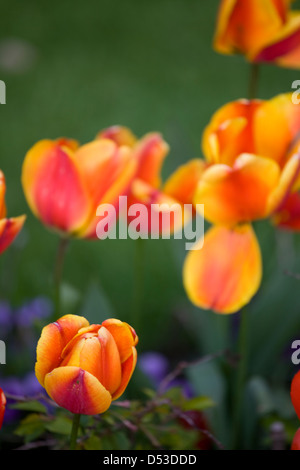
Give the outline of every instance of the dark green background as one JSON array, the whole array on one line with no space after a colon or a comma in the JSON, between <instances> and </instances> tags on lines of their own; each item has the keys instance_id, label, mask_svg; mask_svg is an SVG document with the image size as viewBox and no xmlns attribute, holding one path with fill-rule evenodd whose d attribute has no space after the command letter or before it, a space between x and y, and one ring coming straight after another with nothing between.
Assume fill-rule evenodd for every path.
<instances>
[{"instance_id":1,"label":"dark green background","mask_svg":"<svg viewBox=\"0 0 300 470\"><path fill-rule=\"evenodd\" d=\"M7 83L7 104L0 107L0 165L5 174L7 183L7 203L10 217L25 213L29 216L23 231L14 246L3 255L1 261L2 296L16 306L37 295L51 295L52 272L58 240L56 235L47 231L28 209L20 184L21 166L26 152L37 140L62 136L75 138L83 143L92 139L100 129L115 124L128 125L138 137L150 131L160 131L171 148L163 169L164 179L179 165L194 157L202 157L200 144L202 132L214 112L222 105L231 100L247 97L249 66L241 57L222 56L213 51L212 42L218 1L190 0L98 0L79 2L54 0L50 2L25 0L1 3L0 39L17 38L30 43L36 50L36 59L28 70L16 72L0 69L0 78ZM165 353L174 363L225 347L233 347L231 329L234 319L200 311L191 305L182 287L181 271L185 254L183 242L149 240L144 243L144 283L142 315L139 319L134 318L135 259L136 243L130 240L97 242L73 241L67 254L64 274L65 312L84 314L94 323L112 315L135 324L140 338L139 351L157 350ZM278 385L287 395L289 380L295 369L291 364L289 352L291 340L300 337L300 313L299 282L284 271L299 271L299 238L290 234L275 232L268 222L259 222L255 227L262 247L264 260L264 278L262 287L249 308L250 344L249 371L275 389ZM280 93L290 91L292 82L300 78L300 72L265 65L261 71L259 98L269 98ZM198 392L211 394L222 401L226 392L223 372L215 365L191 374ZM287 356L281 356L286 348Z\"/></svg>"}]
</instances>

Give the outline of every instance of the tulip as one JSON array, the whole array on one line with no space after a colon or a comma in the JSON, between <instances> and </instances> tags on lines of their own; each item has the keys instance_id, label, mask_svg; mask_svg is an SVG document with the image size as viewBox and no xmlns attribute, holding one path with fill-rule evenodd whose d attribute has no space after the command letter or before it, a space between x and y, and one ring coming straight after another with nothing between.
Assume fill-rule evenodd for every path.
<instances>
[{"instance_id":1,"label":"tulip","mask_svg":"<svg viewBox=\"0 0 300 470\"><path fill-rule=\"evenodd\" d=\"M97 224L96 211L99 204L106 203L113 204L117 208L119 196L126 193L135 171L136 164L129 146L124 145L118 146L110 140L104 138L93 141L81 146L74 140L63 139L38 141L27 153L22 167L22 183L26 199L32 211L46 226L59 232L63 237L88 238L96 238L96 228Z\"/></svg>"},{"instance_id":2,"label":"tulip","mask_svg":"<svg viewBox=\"0 0 300 470\"><path fill-rule=\"evenodd\" d=\"M300 450L300 427L295 434L295 436L294 436L291 448L291 450L295 451L296 450Z\"/></svg>"},{"instance_id":3,"label":"tulip","mask_svg":"<svg viewBox=\"0 0 300 470\"><path fill-rule=\"evenodd\" d=\"M125 390L136 366L137 357L136 346L138 338L134 330L128 324L116 319L108 319L100 325L92 325L83 317L72 315L67 315L43 328L37 347L37 358L35 368L36 377L52 399L60 406L77 415L93 415L105 412L109 407L112 401L118 399Z\"/></svg>"},{"instance_id":4,"label":"tulip","mask_svg":"<svg viewBox=\"0 0 300 470\"><path fill-rule=\"evenodd\" d=\"M169 147L160 134L156 132L148 133L139 140L128 128L120 126L113 126L99 132L97 138L105 138L110 139L118 145L130 145L137 163L136 171L128 195L128 207L134 209L134 204L143 204L145 208L145 216L140 215L141 223L141 233L146 236L150 233L154 237L169 235L181 229L183 225L190 220L189 216L184 219L183 204L192 204L192 197L200 174L203 170L203 163L196 159L180 167L163 184L161 174L164 161L169 151ZM147 227L146 233L143 233L142 227ZM155 212L156 216L150 217L151 213ZM132 216L128 220L132 222Z\"/></svg>"},{"instance_id":5,"label":"tulip","mask_svg":"<svg viewBox=\"0 0 300 470\"><path fill-rule=\"evenodd\" d=\"M0 387L0 429L1 429L3 422L5 412L6 402L6 398L4 393L2 389Z\"/></svg>"},{"instance_id":6,"label":"tulip","mask_svg":"<svg viewBox=\"0 0 300 470\"><path fill-rule=\"evenodd\" d=\"M251 63L271 62L283 67L294 68L300 68L300 11L291 11L291 0L222 0L220 4L217 20L216 30L214 40L214 47L217 52L224 54L242 53Z\"/></svg>"},{"instance_id":7,"label":"tulip","mask_svg":"<svg viewBox=\"0 0 300 470\"><path fill-rule=\"evenodd\" d=\"M15 239L20 232L25 222L26 216L22 215L14 218L7 218L6 215L5 192L6 190L5 178L4 174L0 171L0 254L2 254L11 244Z\"/></svg>"},{"instance_id":8,"label":"tulip","mask_svg":"<svg viewBox=\"0 0 300 470\"><path fill-rule=\"evenodd\" d=\"M291 219L283 219L285 207L290 204L299 217L298 189L300 185L300 154L299 149L300 107L293 105L290 94L278 96L269 101L254 101L240 100L226 105L215 113L203 134L202 147L206 160L193 196L195 205L200 204L204 206L204 217L212 226L205 235L203 249L190 251L186 257L183 273L184 284L188 297L196 306L223 314L235 313L250 301L256 293L260 285L262 277L262 263L260 249L252 224L253 221L268 219L292 224ZM291 204L296 197L298 205ZM203 246L203 240L199 240L199 246Z\"/></svg>"}]
</instances>

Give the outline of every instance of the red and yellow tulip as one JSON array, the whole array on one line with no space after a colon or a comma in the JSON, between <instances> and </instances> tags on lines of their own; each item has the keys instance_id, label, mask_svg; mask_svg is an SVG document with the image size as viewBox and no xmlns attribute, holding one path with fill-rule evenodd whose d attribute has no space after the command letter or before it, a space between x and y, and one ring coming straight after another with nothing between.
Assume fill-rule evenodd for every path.
<instances>
[{"instance_id":1,"label":"red and yellow tulip","mask_svg":"<svg viewBox=\"0 0 300 470\"><path fill-rule=\"evenodd\" d=\"M300 68L300 11L291 11L291 4L293 0L222 0L220 4L214 41L214 47L216 51L225 54L229 54L240 53L245 55L249 61L258 63L261 62L273 62L280 66L291 68Z\"/></svg>"},{"instance_id":2,"label":"red and yellow tulip","mask_svg":"<svg viewBox=\"0 0 300 470\"><path fill-rule=\"evenodd\" d=\"M6 404L6 398L4 393L2 389L0 387L0 429L1 429L3 422L5 412Z\"/></svg>"},{"instance_id":3,"label":"red and yellow tulip","mask_svg":"<svg viewBox=\"0 0 300 470\"><path fill-rule=\"evenodd\" d=\"M118 399L125 390L136 366L137 357L136 346L138 342L138 338L133 328L126 323L116 319L108 319L100 325L92 325L83 317L72 315L67 315L44 327L37 346L37 359L35 368L36 376L40 384L44 387L51 398L60 406L75 414L93 415L105 412L109 407L112 401Z\"/></svg>"},{"instance_id":4,"label":"red and yellow tulip","mask_svg":"<svg viewBox=\"0 0 300 470\"><path fill-rule=\"evenodd\" d=\"M9 247L21 230L25 222L26 216L22 215L14 218L7 218L6 213L5 195L6 187L5 178L4 174L0 170L0 255Z\"/></svg>"},{"instance_id":5,"label":"red and yellow tulip","mask_svg":"<svg viewBox=\"0 0 300 470\"><path fill-rule=\"evenodd\" d=\"M294 437L293 440L291 447L292 452L293 451L298 450L300 450L300 427L297 432L296 432Z\"/></svg>"},{"instance_id":6,"label":"red and yellow tulip","mask_svg":"<svg viewBox=\"0 0 300 470\"><path fill-rule=\"evenodd\" d=\"M130 184L136 169L136 163L129 146L124 145L119 146L109 139L98 139L81 146L74 140L62 139L55 140L42 140L35 144L27 153L22 167L22 183L26 199L32 211L46 226L59 232L64 236L82 238L96 238L96 228L97 224L96 211L99 204L106 203L115 205L117 210L119 196L127 193Z\"/></svg>"},{"instance_id":7,"label":"red and yellow tulip","mask_svg":"<svg viewBox=\"0 0 300 470\"><path fill-rule=\"evenodd\" d=\"M213 225L206 234L203 249L190 251L187 256L184 267L184 283L188 296L195 305L205 309L211 309L219 313L234 313L250 301L259 288L262 276L262 263L259 245L251 223L257 220L269 218L275 221L280 219L282 224L283 210L290 201L298 197L297 191L300 183L300 135L300 107L292 103L291 94L277 96L269 101L251 101L241 100L227 104L216 113L204 132L202 145L206 162L193 197L195 205L204 205L204 218ZM299 205L294 210L299 212Z\"/></svg>"},{"instance_id":8,"label":"red and yellow tulip","mask_svg":"<svg viewBox=\"0 0 300 470\"><path fill-rule=\"evenodd\" d=\"M183 204L192 203L191 196L193 194L199 175L199 171L202 170L202 163L198 160L190 162L174 173L164 185L162 182L161 171L165 159L169 151L169 147L160 134L155 132L150 133L139 139L127 128L120 126L114 126L99 132L98 138L106 138L111 139L119 145L130 145L133 151L137 164L137 169L128 194L128 207L133 209L135 204L143 204L147 210L145 212L145 216L147 220L145 225L148 229L147 234L151 232L152 236L160 236L166 234L171 234L181 229L183 225L186 221L183 217ZM151 211L157 211L156 216L150 217Z\"/></svg>"}]
</instances>

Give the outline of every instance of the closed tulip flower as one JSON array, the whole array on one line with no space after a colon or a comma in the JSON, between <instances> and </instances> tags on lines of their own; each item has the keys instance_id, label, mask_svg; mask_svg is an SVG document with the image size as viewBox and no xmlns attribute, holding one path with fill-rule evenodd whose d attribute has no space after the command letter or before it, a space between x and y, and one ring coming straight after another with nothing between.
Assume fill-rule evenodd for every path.
<instances>
[{"instance_id":1,"label":"closed tulip flower","mask_svg":"<svg viewBox=\"0 0 300 470\"><path fill-rule=\"evenodd\" d=\"M96 238L97 219L96 214L97 207L101 204L112 204L118 208L118 197L126 193L135 171L136 165L130 147L126 145L118 146L111 140L105 139L98 139L81 146L74 140L62 139L56 140L43 140L38 142L27 152L22 169L22 182L25 196L32 211L46 226L57 231L64 237L87 238Z\"/></svg>"},{"instance_id":2,"label":"closed tulip flower","mask_svg":"<svg viewBox=\"0 0 300 470\"><path fill-rule=\"evenodd\" d=\"M0 429L1 429L3 422L5 412L6 402L6 398L4 393L2 389L0 387Z\"/></svg>"},{"instance_id":3,"label":"closed tulip flower","mask_svg":"<svg viewBox=\"0 0 300 470\"><path fill-rule=\"evenodd\" d=\"M292 0L222 0L220 4L214 41L214 48L219 52L225 54L241 53L245 55L249 61L258 63L261 62L273 62L280 66L291 68L300 68L300 12L291 10L291 6Z\"/></svg>"},{"instance_id":4,"label":"closed tulip flower","mask_svg":"<svg viewBox=\"0 0 300 470\"><path fill-rule=\"evenodd\" d=\"M60 406L75 414L93 415L105 412L109 407L112 401L120 397L126 388L135 368L137 359L136 345L138 341L136 333L128 324L115 319L108 319L100 325L90 325L85 318L74 315L66 315L57 321L46 326L43 330L37 346L37 358L35 370L38 381L44 387L51 398Z\"/></svg>"},{"instance_id":5,"label":"closed tulip flower","mask_svg":"<svg viewBox=\"0 0 300 470\"><path fill-rule=\"evenodd\" d=\"M194 203L204 205L204 217L212 226L205 235L203 249L188 252L184 266L184 283L188 296L195 305L205 309L211 309L219 313L234 313L250 301L260 286L262 275L262 263L260 249L252 224L254 220L269 219L274 221L283 216L283 209L291 198L298 196L300 168L299 138L300 124L300 108L292 103L291 94L278 96L268 101L256 101L241 100L225 105L214 116L204 132L203 139L203 149L207 165L200 177L194 196ZM199 240L202 247L203 240Z\"/></svg>"},{"instance_id":6,"label":"closed tulip flower","mask_svg":"<svg viewBox=\"0 0 300 470\"><path fill-rule=\"evenodd\" d=\"M24 215L12 218L7 218L6 211L5 196L6 186L4 173L0 171L0 254L2 254L11 244L15 239L21 230L24 224L26 217Z\"/></svg>"}]
</instances>

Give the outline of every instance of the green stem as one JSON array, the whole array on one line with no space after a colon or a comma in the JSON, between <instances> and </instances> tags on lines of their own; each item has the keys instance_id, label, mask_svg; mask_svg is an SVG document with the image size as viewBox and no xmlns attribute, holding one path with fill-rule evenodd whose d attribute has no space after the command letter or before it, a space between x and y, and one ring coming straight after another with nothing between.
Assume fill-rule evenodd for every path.
<instances>
[{"instance_id":1,"label":"green stem","mask_svg":"<svg viewBox=\"0 0 300 470\"><path fill-rule=\"evenodd\" d=\"M59 242L56 258L55 266L54 271L54 309L55 321L61 313L60 310L61 304L60 306L61 301L60 297L61 283L64 262L66 250L69 243L69 239L65 238L61 238Z\"/></svg>"},{"instance_id":2,"label":"green stem","mask_svg":"<svg viewBox=\"0 0 300 470\"><path fill-rule=\"evenodd\" d=\"M233 449L238 450L237 448L240 442L241 426L243 419L242 415L244 398L245 392L245 387L247 376L248 354L248 323L249 313L244 308L241 313L241 321L240 326L238 348L239 358L239 362L236 379L235 388L235 399L233 404L234 408L233 413Z\"/></svg>"},{"instance_id":3,"label":"green stem","mask_svg":"<svg viewBox=\"0 0 300 470\"><path fill-rule=\"evenodd\" d=\"M139 322L141 315L143 299L144 283L144 266L145 246L143 238L138 238L135 243L136 243L135 251L134 280L134 299L133 316L132 325L137 331L139 328Z\"/></svg>"},{"instance_id":4,"label":"green stem","mask_svg":"<svg viewBox=\"0 0 300 470\"><path fill-rule=\"evenodd\" d=\"M70 450L76 450L76 446L78 433L80 421L80 414L73 414L73 420L71 433L70 440Z\"/></svg>"},{"instance_id":5,"label":"green stem","mask_svg":"<svg viewBox=\"0 0 300 470\"><path fill-rule=\"evenodd\" d=\"M248 97L250 100L258 98L259 75L260 68L258 63L251 63L250 75L249 86Z\"/></svg>"}]
</instances>

